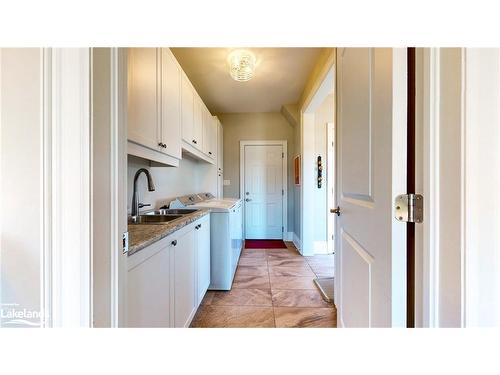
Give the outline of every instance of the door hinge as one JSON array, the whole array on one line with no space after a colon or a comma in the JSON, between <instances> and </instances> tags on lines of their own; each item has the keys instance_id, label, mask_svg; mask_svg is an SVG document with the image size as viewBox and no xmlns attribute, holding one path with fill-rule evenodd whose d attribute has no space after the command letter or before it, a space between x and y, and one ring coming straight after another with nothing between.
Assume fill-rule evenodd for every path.
<instances>
[{"instance_id":1,"label":"door hinge","mask_svg":"<svg viewBox=\"0 0 500 375\"><path fill-rule=\"evenodd\" d=\"M404 194L398 195L395 199L395 218L399 221L413 223L423 223L423 196L419 194Z\"/></svg>"},{"instance_id":2,"label":"door hinge","mask_svg":"<svg viewBox=\"0 0 500 375\"><path fill-rule=\"evenodd\" d=\"M282 158L284 158L284 152L282 152Z\"/></svg>"},{"instance_id":3,"label":"door hinge","mask_svg":"<svg viewBox=\"0 0 500 375\"><path fill-rule=\"evenodd\" d=\"M284 196L284 189L282 189L282 196Z\"/></svg>"}]
</instances>

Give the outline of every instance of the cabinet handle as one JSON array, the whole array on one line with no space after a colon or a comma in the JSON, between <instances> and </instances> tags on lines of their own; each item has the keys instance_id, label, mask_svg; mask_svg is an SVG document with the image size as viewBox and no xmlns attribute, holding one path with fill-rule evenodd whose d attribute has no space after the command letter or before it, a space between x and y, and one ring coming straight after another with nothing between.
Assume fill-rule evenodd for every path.
<instances>
[{"instance_id":1,"label":"cabinet handle","mask_svg":"<svg viewBox=\"0 0 500 375\"><path fill-rule=\"evenodd\" d=\"M163 147L161 148L166 148L167 146L167 145L161 142L157 144L159 145L157 146Z\"/></svg>"},{"instance_id":2,"label":"cabinet handle","mask_svg":"<svg viewBox=\"0 0 500 375\"><path fill-rule=\"evenodd\" d=\"M172 247L173 246L176 246L177 244L177 240L175 240L171 242Z\"/></svg>"},{"instance_id":3,"label":"cabinet handle","mask_svg":"<svg viewBox=\"0 0 500 375\"><path fill-rule=\"evenodd\" d=\"M209 155L212 155L212 152L209 151Z\"/></svg>"}]
</instances>

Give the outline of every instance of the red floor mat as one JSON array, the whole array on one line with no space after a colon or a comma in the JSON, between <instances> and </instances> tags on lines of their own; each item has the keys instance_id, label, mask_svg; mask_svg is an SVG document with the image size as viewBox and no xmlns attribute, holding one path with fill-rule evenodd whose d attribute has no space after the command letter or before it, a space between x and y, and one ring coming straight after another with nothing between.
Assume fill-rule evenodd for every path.
<instances>
[{"instance_id":1,"label":"red floor mat","mask_svg":"<svg viewBox=\"0 0 500 375\"><path fill-rule=\"evenodd\" d=\"M286 248L286 247L285 243L281 240L245 240L245 248L250 249L263 249Z\"/></svg>"}]
</instances>

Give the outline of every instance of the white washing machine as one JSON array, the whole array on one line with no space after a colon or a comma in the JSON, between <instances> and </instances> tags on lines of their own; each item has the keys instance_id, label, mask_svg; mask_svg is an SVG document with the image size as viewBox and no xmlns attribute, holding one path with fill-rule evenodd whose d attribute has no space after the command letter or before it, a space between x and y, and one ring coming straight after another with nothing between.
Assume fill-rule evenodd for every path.
<instances>
[{"instance_id":1,"label":"white washing machine","mask_svg":"<svg viewBox=\"0 0 500 375\"><path fill-rule=\"evenodd\" d=\"M211 213L211 280L209 289L214 290L230 290L241 252L243 244L243 233L242 204L241 199L234 199L230 198L220 199L216 199L211 193L202 193L179 197L170 203L170 208L180 208L188 206L194 208L198 207L210 209Z\"/></svg>"}]
</instances>

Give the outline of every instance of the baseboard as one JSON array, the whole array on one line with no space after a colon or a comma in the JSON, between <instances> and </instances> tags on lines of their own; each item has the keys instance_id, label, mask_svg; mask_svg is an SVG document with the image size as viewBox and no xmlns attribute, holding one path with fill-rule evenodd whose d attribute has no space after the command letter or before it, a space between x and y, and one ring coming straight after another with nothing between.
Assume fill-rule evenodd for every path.
<instances>
[{"instance_id":1,"label":"baseboard","mask_svg":"<svg viewBox=\"0 0 500 375\"><path fill-rule=\"evenodd\" d=\"M283 240L286 241L293 241L293 237L294 233L292 232L285 232L283 236Z\"/></svg>"},{"instance_id":2,"label":"baseboard","mask_svg":"<svg viewBox=\"0 0 500 375\"><path fill-rule=\"evenodd\" d=\"M296 248L300 251L301 246L301 242L298 236L294 233L293 234L293 240L292 240Z\"/></svg>"},{"instance_id":3,"label":"baseboard","mask_svg":"<svg viewBox=\"0 0 500 375\"><path fill-rule=\"evenodd\" d=\"M313 244L314 254L328 254L328 245L327 241L314 241Z\"/></svg>"}]
</instances>

